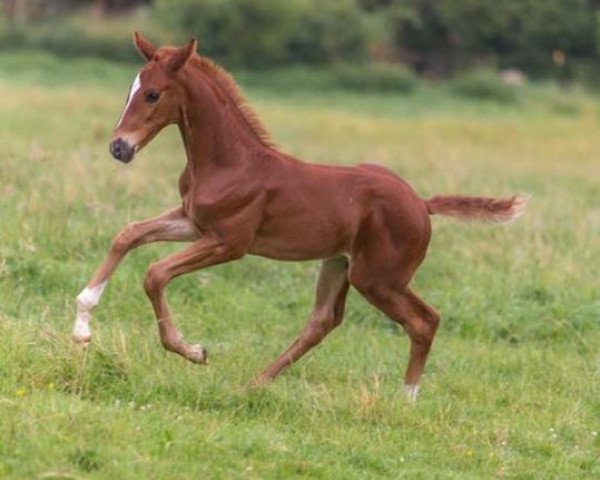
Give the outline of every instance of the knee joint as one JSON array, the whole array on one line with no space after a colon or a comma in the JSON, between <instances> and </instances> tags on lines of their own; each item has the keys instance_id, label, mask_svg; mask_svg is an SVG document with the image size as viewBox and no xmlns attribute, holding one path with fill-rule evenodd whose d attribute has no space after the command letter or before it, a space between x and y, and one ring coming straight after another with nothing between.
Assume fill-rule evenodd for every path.
<instances>
[{"instance_id":1,"label":"knee joint","mask_svg":"<svg viewBox=\"0 0 600 480\"><path fill-rule=\"evenodd\" d=\"M126 252L134 246L135 235L133 233L134 228L136 224L132 224L117 234L113 242L113 249L117 252Z\"/></svg>"},{"instance_id":2,"label":"knee joint","mask_svg":"<svg viewBox=\"0 0 600 480\"><path fill-rule=\"evenodd\" d=\"M168 280L163 269L161 268L159 264L152 264L147 271L144 283L144 288L146 292L149 296L159 293L163 289L166 284Z\"/></svg>"}]
</instances>

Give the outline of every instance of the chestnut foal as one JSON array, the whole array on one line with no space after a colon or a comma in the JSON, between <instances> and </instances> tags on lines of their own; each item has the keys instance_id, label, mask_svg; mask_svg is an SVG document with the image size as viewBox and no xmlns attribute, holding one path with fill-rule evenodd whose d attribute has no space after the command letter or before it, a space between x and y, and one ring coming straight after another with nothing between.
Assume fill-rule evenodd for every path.
<instances>
[{"instance_id":1,"label":"chestnut foal","mask_svg":"<svg viewBox=\"0 0 600 480\"><path fill-rule=\"evenodd\" d=\"M111 154L126 164L165 126L175 123L179 127L188 159L178 183L182 205L152 219L131 224L118 234L108 256L77 299L77 313L73 334L74 341L86 344L91 340L90 312L97 304L107 282L127 252L141 245L159 241L192 241L190 246L150 266L143 286L155 310L162 346L195 363L206 363L207 355L204 347L187 343L171 320L164 289L174 277L253 254L279 260L322 260L314 308L305 328L291 346L253 380L255 385L270 382L342 322L347 292L351 284L371 303L407 330L411 345L404 389L409 397L416 398L421 375L439 322L439 315L409 288L409 282L424 258L431 236L430 214L442 214L469 220L504 222L518 217L526 203L522 198L499 199L443 195L425 201L391 171L379 166L336 167L304 163L278 150L270 143L267 133L244 100L231 76L206 58L196 55L196 40L180 48L168 47L156 48L136 32L133 42L147 62L134 80L125 107L110 144Z\"/></svg>"}]
</instances>

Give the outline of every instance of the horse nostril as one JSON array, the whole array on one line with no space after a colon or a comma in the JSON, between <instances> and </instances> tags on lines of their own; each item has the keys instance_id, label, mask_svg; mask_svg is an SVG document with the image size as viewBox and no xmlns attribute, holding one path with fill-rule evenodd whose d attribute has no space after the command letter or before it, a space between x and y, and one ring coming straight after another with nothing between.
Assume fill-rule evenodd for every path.
<instances>
[{"instance_id":1,"label":"horse nostril","mask_svg":"<svg viewBox=\"0 0 600 480\"><path fill-rule=\"evenodd\" d=\"M114 158L125 163L126 163L132 160L134 153L134 148L121 138L117 138L117 139L111 142L109 146L110 152Z\"/></svg>"},{"instance_id":2,"label":"horse nostril","mask_svg":"<svg viewBox=\"0 0 600 480\"><path fill-rule=\"evenodd\" d=\"M112 141L110 145L110 151L112 155L116 158L119 158L120 156L121 150L120 143L117 141Z\"/></svg>"}]
</instances>

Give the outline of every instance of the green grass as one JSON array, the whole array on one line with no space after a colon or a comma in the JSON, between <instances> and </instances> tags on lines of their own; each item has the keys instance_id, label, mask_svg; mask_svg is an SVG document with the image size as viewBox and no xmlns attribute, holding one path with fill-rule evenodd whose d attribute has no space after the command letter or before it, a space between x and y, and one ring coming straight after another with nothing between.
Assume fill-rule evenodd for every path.
<instances>
[{"instance_id":1,"label":"green grass","mask_svg":"<svg viewBox=\"0 0 600 480\"><path fill-rule=\"evenodd\" d=\"M128 167L109 159L107 142L137 68L84 60L65 62L43 55L0 55L0 60L0 339L0 478L184 479L193 478L370 478L598 478L600 474L600 282L600 161L600 103L584 93L560 91L550 86L527 87L511 105L460 99L444 86L423 86L405 96L270 89L268 74L261 83L245 75L249 97L283 148L299 157L329 163L378 162L399 172L425 196L442 193L505 195L520 191L534 195L525 217L508 227L467 225L436 217L430 253L414 282L416 288L444 317L424 376L422 395L416 405L407 404L400 391L409 343L403 333L354 293L350 294L346 322L316 349L266 390L247 391L240 387L287 346L304 323L311 306L316 263L277 263L253 257L177 279L168 289L175 320L189 340L201 341L211 353L209 367L195 366L162 350L141 283L148 263L180 248L176 245L150 245L132 253L117 272L94 315L94 342L86 353L72 346L69 338L74 312L74 299L103 257L115 233L129 221L154 215L178 203L176 180L185 160L175 128L165 131Z\"/></svg>"}]
</instances>

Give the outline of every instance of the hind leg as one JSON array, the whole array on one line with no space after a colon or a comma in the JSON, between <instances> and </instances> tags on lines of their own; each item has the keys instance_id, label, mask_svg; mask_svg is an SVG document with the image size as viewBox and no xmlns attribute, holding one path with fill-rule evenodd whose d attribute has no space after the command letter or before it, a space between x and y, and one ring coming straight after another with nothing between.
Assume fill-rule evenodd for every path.
<instances>
[{"instance_id":1,"label":"hind leg","mask_svg":"<svg viewBox=\"0 0 600 480\"><path fill-rule=\"evenodd\" d=\"M368 273L353 270L351 277L353 286L371 303L404 328L410 339L411 344L409 361L405 376L404 390L409 398L415 401L419 390L419 382L436 332L439 324L439 314L431 307L424 302L406 286L407 279L402 283L402 276L400 271L400 282L390 281L387 275L368 275Z\"/></svg>"},{"instance_id":2,"label":"hind leg","mask_svg":"<svg viewBox=\"0 0 600 480\"><path fill-rule=\"evenodd\" d=\"M252 385L259 385L270 382L286 368L301 357L309 350L321 342L325 336L341 323L343 319L346 297L349 287L348 274L348 263L345 257L330 258L323 261L316 288L316 298L314 307L308 323L292 345L283 353L266 369L255 378Z\"/></svg>"},{"instance_id":3,"label":"hind leg","mask_svg":"<svg viewBox=\"0 0 600 480\"><path fill-rule=\"evenodd\" d=\"M440 318L439 314L431 307L409 289L406 289L400 302L402 311L401 316L402 321L394 319L404 327L410 338L411 344L409 361L405 376L405 383L404 388L405 392L411 399L416 400L419 388L419 382L434 338L439 324Z\"/></svg>"}]
</instances>

